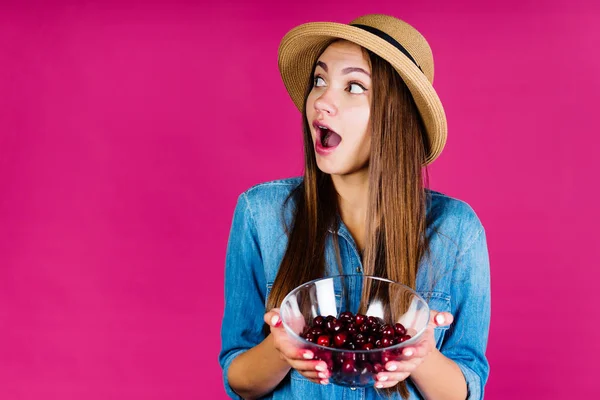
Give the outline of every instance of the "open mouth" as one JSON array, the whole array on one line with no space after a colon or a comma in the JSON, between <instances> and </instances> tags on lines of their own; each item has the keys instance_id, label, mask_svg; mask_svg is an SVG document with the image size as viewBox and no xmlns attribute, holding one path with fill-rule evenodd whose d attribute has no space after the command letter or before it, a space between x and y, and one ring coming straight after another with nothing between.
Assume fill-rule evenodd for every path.
<instances>
[{"instance_id":1,"label":"open mouth","mask_svg":"<svg viewBox=\"0 0 600 400\"><path fill-rule=\"evenodd\" d=\"M319 140L322 147L326 148L330 148L338 146L342 140L341 136L327 126L320 124L316 122L313 124L317 131L317 140Z\"/></svg>"}]
</instances>

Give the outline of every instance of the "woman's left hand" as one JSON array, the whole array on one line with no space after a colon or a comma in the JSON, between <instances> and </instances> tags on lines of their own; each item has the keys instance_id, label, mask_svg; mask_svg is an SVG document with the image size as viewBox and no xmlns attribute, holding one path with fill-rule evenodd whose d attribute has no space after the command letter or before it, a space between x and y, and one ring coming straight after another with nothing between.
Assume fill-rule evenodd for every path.
<instances>
[{"instance_id":1,"label":"woman's left hand","mask_svg":"<svg viewBox=\"0 0 600 400\"><path fill-rule=\"evenodd\" d=\"M436 347L434 332L434 327L450 325L453 321L452 313L432 311L430 313L430 319L422 340L415 345L404 348L402 354L403 361L390 361L385 366L386 372L381 372L377 374L377 381L375 385L376 388L387 388L392 387L404 380L423 363L426 358Z\"/></svg>"}]
</instances>

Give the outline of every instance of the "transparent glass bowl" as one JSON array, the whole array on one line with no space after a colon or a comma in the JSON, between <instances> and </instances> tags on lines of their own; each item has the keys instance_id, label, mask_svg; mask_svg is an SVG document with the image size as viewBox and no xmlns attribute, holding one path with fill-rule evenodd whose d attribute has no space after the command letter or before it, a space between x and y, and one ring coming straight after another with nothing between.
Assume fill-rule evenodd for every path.
<instances>
[{"instance_id":1,"label":"transparent glass bowl","mask_svg":"<svg viewBox=\"0 0 600 400\"><path fill-rule=\"evenodd\" d=\"M373 276L361 275L338 275L310 281L292 290L284 299L280 308L280 313L284 327L289 335L296 341L299 347L311 350L315 355L315 359L323 360L327 363L330 374L329 381L338 385L352 387L372 386L375 382L375 375L383 370L387 362L401 359L402 348L419 343L429 321L429 308L427 302L412 289L402 284ZM302 338L313 326L314 318L318 316L326 317L332 316L338 319L343 312L348 312L377 318L379 323L394 326L397 322L403 325L411 339L389 346L363 350L363 341L352 350L335 344L335 335L341 332L345 333L347 340L355 341L357 333L365 333L375 337L375 333L355 331L348 326L357 327L356 323L352 323L343 317L335 330L322 326L323 333L317 336L328 336L332 339L330 345L321 345Z\"/></svg>"}]
</instances>

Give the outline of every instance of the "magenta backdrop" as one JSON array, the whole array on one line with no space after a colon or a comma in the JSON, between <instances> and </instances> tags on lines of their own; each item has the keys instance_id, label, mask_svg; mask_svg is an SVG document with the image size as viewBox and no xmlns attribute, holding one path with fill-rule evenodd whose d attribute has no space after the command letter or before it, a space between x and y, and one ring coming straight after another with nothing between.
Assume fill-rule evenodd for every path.
<instances>
[{"instance_id":1,"label":"magenta backdrop","mask_svg":"<svg viewBox=\"0 0 600 400\"><path fill-rule=\"evenodd\" d=\"M592 315L598 278L597 205L598 102L600 59L600 7L571 1L448 2L444 0L409 3L394 1L301 2L287 6L280 2L194 4L165 2L140 3L1 5L0 18L0 399L225 399L217 357L223 302L223 271L226 242L237 195L254 183L301 174L300 119L284 89L277 71L277 46L284 33L295 25L312 20L348 22L361 13L391 13L412 23L428 38L436 59L435 85L448 113L449 131L447 148L431 169L432 187L471 203L487 227L492 271L493 310L488 354L492 371L487 389L488 399L591 398L600 348Z\"/></svg>"}]
</instances>

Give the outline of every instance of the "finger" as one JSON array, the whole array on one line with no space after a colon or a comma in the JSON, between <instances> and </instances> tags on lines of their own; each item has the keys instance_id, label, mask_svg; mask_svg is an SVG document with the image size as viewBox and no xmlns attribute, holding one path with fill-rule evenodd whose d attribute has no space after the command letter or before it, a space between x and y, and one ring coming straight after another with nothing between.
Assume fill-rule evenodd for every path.
<instances>
[{"instance_id":1,"label":"finger","mask_svg":"<svg viewBox=\"0 0 600 400\"><path fill-rule=\"evenodd\" d=\"M450 325L453 321L453 316L451 313L445 312L440 312L433 310L431 310L430 315L430 323L434 325L435 326L445 326Z\"/></svg>"},{"instance_id":2,"label":"finger","mask_svg":"<svg viewBox=\"0 0 600 400\"><path fill-rule=\"evenodd\" d=\"M326 380L330 377L329 376L327 372L309 371L297 371L306 378L315 381Z\"/></svg>"},{"instance_id":3,"label":"finger","mask_svg":"<svg viewBox=\"0 0 600 400\"><path fill-rule=\"evenodd\" d=\"M379 389L392 387L398 384L398 383L407 379L410 374L408 373L395 373L393 376L389 375L382 375L380 379L378 375L378 380L374 386Z\"/></svg>"},{"instance_id":4,"label":"finger","mask_svg":"<svg viewBox=\"0 0 600 400\"><path fill-rule=\"evenodd\" d=\"M402 351L402 355L405 360L409 360L417 358L423 358L428 355L429 350L427 346L422 346L416 345L418 346L408 347L403 349Z\"/></svg>"},{"instance_id":5,"label":"finger","mask_svg":"<svg viewBox=\"0 0 600 400\"><path fill-rule=\"evenodd\" d=\"M279 308L275 308L264 314L264 322L272 327L281 327L281 318L279 314Z\"/></svg>"},{"instance_id":6,"label":"finger","mask_svg":"<svg viewBox=\"0 0 600 400\"><path fill-rule=\"evenodd\" d=\"M385 368L386 371L392 372L397 373L395 372L400 372L404 373L406 372L410 373L416 369L416 365L414 363L405 361L397 361L393 362L390 362L386 363Z\"/></svg>"},{"instance_id":7,"label":"finger","mask_svg":"<svg viewBox=\"0 0 600 400\"><path fill-rule=\"evenodd\" d=\"M297 361L314 360L314 354L311 350L305 349L300 348L292 346L283 346L278 348L281 354L289 361Z\"/></svg>"},{"instance_id":8,"label":"finger","mask_svg":"<svg viewBox=\"0 0 600 400\"><path fill-rule=\"evenodd\" d=\"M315 372L315 377L319 371L327 375L329 373L327 368L327 364L323 361L316 360L314 361L302 361L289 359L285 361L287 361L291 367L297 370L302 373L306 371L307 372Z\"/></svg>"}]
</instances>

